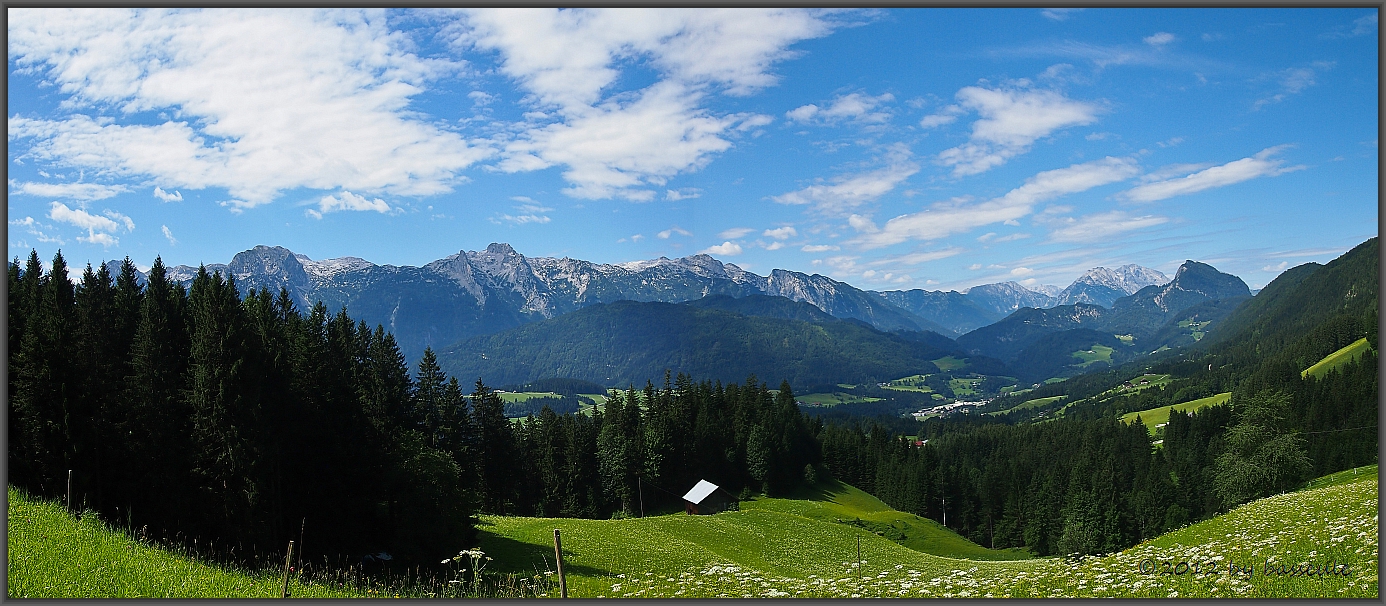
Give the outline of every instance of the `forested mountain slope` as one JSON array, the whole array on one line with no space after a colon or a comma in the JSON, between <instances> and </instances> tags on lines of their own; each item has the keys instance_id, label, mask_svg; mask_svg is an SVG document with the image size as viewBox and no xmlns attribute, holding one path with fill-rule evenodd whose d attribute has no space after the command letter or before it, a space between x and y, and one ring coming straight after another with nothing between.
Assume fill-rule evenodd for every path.
<instances>
[{"instance_id":1,"label":"forested mountain slope","mask_svg":"<svg viewBox=\"0 0 1386 606\"><path fill-rule=\"evenodd\" d=\"M931 360L963 353L941 336L925 342L878 331L854 321L818 318L816 322L775 317L752 316L711 308L716 301L696 305L649 302L620 301L590 306L579 311L493 335L473 338L439 350L440 362L450 374L497 384L520 383L548 377L570 377L609 385L640 384L670 369L728 382L751 373L770 381L789 380L792 384L851 383L888 380L914 374L938 372ZM766 313L772 304L781 308L777 313L813 317L812 312L768 300L760 301L760 313Z\"/></svg>"}]
</instances>

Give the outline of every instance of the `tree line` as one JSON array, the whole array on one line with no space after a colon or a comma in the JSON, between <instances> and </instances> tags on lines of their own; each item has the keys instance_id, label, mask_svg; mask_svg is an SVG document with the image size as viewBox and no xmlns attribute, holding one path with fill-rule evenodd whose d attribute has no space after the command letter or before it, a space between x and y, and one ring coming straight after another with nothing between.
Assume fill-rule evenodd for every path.
<instances>
[{"instance_id":1,"label":"tree line","mask_svg":"<svg viewBox=\"0 0 1386 606\"><path fill-rule=\"evenodd\" d=\"M142 286L128 257L115 277L103 264L74 281L60 252L45 271L35 251L26 263L9 263L9 478L13 484L50 498L65 495L68 470L74 470L79 504L120 523L209 540L246 557L279 547L306 527L305 549L323 555L390 552L419 559L454 553L474 540L475 513L608 517L674 504L700 478L734 491L790 491L819 460L813 426L800 415L787 382L774 392L751 376L744 384L696 383L686 375L613 394L602 412L558 415L549 408L512 423L499 396L478 379L470 394L442 371L432 350L426 351L412 375L392 335L319 304L301 313L285 290L239 292L234 279L200 269L188 288L170 280L161 259L156 259Z\"/></svg>"}]
</instances>

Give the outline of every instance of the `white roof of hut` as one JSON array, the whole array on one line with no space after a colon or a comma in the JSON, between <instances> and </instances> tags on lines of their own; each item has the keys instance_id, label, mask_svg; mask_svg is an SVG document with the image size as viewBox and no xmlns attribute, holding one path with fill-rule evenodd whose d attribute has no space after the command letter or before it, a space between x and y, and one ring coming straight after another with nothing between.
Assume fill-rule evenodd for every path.
<instances>
[{"instance_id":1,"label":"white roof of hut","mask_svg":"<svg viewBox=\"0 0 1386 606\"><path fill-rule=\"evenodd\" d=\"M700 504L700 502L720 487L705 480L700 480L688 493L683 496L683 499L694 504Z\"/></svg>"}]
</instances>

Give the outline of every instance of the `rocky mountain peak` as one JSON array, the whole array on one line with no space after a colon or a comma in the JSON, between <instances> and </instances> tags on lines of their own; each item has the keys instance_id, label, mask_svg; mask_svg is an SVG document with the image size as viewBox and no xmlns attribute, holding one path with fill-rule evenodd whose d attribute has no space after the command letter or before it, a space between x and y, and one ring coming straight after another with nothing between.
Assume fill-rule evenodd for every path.
<instances>
[{"instance_id":1,"label":"rocky mountain peak","mask_svg":"<svg viewBox=\"0 0 1386 606\"><path fill-rule=\"evenodd\" d=\"M250 250L236 254L227 268L230 273L240 279L253 276L267 283L275 283L302 288L308 286L309 278L301 262L293 252L285 248L260 245Z\"/></svg>"},{"instance_id":2,"label":"rocky mountain peak","mask_svg":"<svg viewBox=\"0 0 1386 606\"><path fill-rule=\"evenodd\" d=\"M507 243L490 243L484 252L500 255L517 255L516 251Z\"/></svg>"}]
</instances>

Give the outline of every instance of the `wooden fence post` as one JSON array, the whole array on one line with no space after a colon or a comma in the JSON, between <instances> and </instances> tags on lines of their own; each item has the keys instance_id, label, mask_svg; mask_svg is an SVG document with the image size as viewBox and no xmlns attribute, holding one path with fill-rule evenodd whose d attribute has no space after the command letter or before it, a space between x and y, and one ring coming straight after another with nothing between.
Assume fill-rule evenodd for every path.
<instances>
[{"instance_id":1,"label":"wooden fence post","mask_svg":"<svg viewBox=\"0 0 1386 606\"><path fill-rule=\"evenodd\" d=\"M561 550L561 544L560 529L554 529L554 541L556 558L557 572L559 579L561 598L567 598L568 594Z\"/></svg>"},{"instance_id":2,"label":"wooden fence post","mask_svg":"<svg viewBox=\"0 0 1386 606\"><path fill-rule=\"evenodd\" d=\"M66 505L69 513L73 512L72 496L73 490L73 470L69 468L68 473L67 484Z\"/></svg>"},{"instance_id":3,"label":"wooden fence post","mask_svg":"<svg viewBox=\"0 0 1386 606\"><path fill-rule=\"evenodd\" d=\"M288 583L289 579L290 567L294 550L294 541L290 540L289 542L284 565L281 590L281 598L285 598L289 597Z\"/></svg>"}]
</instances>

